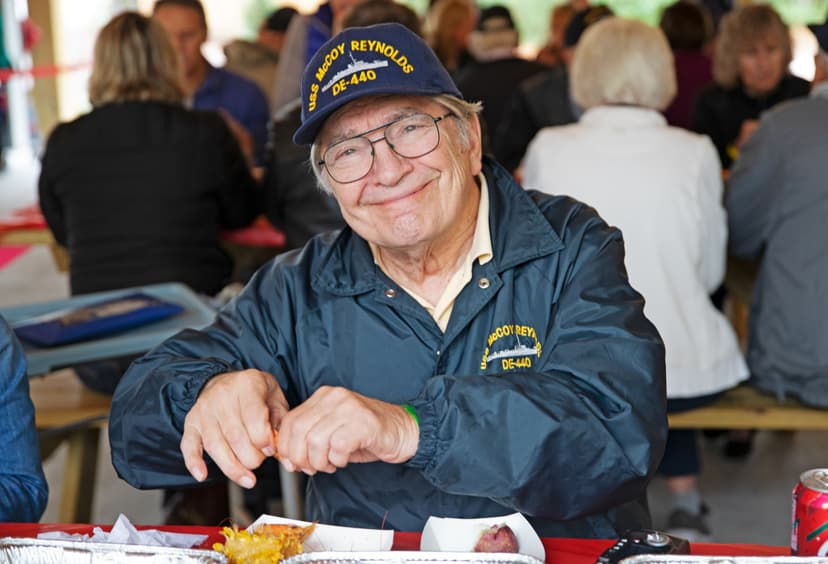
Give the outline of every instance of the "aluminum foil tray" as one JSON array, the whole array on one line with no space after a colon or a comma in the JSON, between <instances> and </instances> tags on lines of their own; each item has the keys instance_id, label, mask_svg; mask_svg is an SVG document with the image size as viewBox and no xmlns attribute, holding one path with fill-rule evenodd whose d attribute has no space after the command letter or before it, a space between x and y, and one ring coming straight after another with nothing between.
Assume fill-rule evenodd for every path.
<instances>
[{"instance_id":1,"label":"aluminum foil tray","mask_svg":"<svg viewBox=\"0 0 828 564\"><path fill-rule=\"evenodd\" d=\"M655 554L651 555L637 555L620 560L624 564L777 564L828 564L828 557L762 556L729 556L687 555Z\"/></svg>"},{"instance_id":2,"label":"aluminum foil tray","mask_svg":"<svg viewBox=\"0 0 828 564\"><path fill-rule=\"evenodd\" d=\"M135 563L180 564L203 563L209 564L218 563L227 564L227 559L222 553L206 550L90 542L7 537L0 539L0 564L13 563L18 564L50 564Z\"/></svg>"},{"instance_id":3,"label":"aluminum foil tray","mask_svg":"<svg viewBox=\"0 0 828 564\"><path fill-rule=\"evenodd\" d=\"M386 551L382 552L311 552L298 555L285 560L281 564L451 564L544 564L539 560L529 555L498 553L437 552L401 551Z\"/></svg>"}]
</instances>

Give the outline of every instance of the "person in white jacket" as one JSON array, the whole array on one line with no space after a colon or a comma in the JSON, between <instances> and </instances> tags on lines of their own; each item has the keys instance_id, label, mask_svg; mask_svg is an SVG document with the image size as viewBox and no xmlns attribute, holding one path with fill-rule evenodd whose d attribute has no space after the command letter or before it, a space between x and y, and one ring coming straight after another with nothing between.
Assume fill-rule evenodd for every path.
<instances>
[{"instance_id":1,"label":"person in white jacket","mask_svg":"<svg viewBox=\"0 0 828 564\"><path fill-rule=\"evenodd\" d=\"M666 351L668 411L680 411L703 405L748 377L748 371L730 323L712 304L708 295L722 282L726 261L727 222L722 203L722 184L718 158L712 142L707 137L669 126L661 113L675 95L676 85L672 55L662 31L637 21L611 18L589 27L576 50L571 71L572 94L575 101L587 110L577 124L542 129L530 144L522 168L525 187L568 195L592 205L608 223L621 228L625 242L627 270L631 284L645 297L645 313L662 335ZM700 467L695 431L670 431L661 470L673 495L673 508L666 527L675 533L698 540L710 537L697 484Z\"/></svg>"}]
</instances>

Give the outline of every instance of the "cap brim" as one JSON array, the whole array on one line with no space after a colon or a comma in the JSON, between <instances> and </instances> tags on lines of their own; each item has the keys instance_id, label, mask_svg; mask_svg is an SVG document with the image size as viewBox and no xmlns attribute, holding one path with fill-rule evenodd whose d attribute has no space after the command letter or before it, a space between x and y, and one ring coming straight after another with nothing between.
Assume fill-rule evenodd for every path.
<instances>
[{"instance_id":1,"label":"cap brim","mask_svg":"<svg viewBox=\"0 0 828 564\"><path fill-rule=\"evenodd\" d=\"M402 84L397 88L393 88L386 85L369 86L352 93L346 93L334 101L329 103L322 109L304 122L294 133L293 142L298 145L307 144L312 144L328 117L340 108L352 101L368 96L395 95L428 96L442 94L447 94L460 97L459 91L455 93L448 93L438 88L413 88L409 85Z\"/></svg>"}]
</instances>

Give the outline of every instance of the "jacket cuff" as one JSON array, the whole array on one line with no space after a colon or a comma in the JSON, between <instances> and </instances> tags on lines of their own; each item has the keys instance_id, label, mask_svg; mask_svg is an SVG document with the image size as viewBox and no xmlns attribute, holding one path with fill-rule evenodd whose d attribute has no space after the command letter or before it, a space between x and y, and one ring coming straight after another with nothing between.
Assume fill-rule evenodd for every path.
<instances>
[{"instance_id":1,"label":"jacket cuff","mask_svg":"<svg viewBox=\"0 0 828 564\"><path fill-rule=\"evenodd\" d=\"M210 370L204 370L192 375L188 375L182 384L175 385L173 384L170 390L170 405L171 413L175 425L179 431L183 431L183 423L184 419L194 405L202 390L208 381L227 370L217 368Z\"/></svg>"},{"instance_id":2,"label":"jacket cuff","mask_svg":"<svg viewBox=\"0 0 828 564\"><path fill-rule=\"evenodd\" d=\"M423 398L418 398L407 403L416 411L419 422L419 442L417 450L413 458L406 462L405 465L412 468L423 470L427 468L434 458L437 448L437 427L438 419L435 407L431 401Z\"/></svg>"}]
</instances>

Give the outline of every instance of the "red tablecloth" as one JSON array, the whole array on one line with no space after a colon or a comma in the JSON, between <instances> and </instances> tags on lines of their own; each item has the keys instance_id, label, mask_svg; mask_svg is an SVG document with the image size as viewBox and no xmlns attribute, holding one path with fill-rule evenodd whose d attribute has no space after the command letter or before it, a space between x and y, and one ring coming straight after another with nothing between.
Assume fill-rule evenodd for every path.
<instances>
[{"instance_id":1,"label":"red tablecloth","mask_svg":"<svg viewBox=\"0 0 828 564\"><path fill-rule=\"evenodd\" d=\"M221 237L223 241L253 247L265 247L280 248L284 247L286 240L284 233L276 228L263 216L259 216L250 226L243 228L232 230L223 231Z\"/></svg>"},{"instance_id":2,"label":"red tablecloth","mask_svg":"<svg viewBox=\"0 0 828 564\"><path fill-rule=\"evenodd\" d=\"M243 228L223 231L221 237L224 241L252 247L265 247L280 248L285 246L285 236L283 232L273 227L264 216L259 216L251 225ZM10 232L24 230L47 230L48 226L42 214L38 203L13 211L0 217L0 232Z\"/></svg>"},{"instance_id":3,"label":"red tablecloth","mask_svg":"<svg viewBox=\"0 0 828 564\"><path fill-rule=\"evenodd\" d=\"M597 540L546 538L542 540L545 547L547 564L593 564L600 553L613 543L608 540ZM773 556L790 555L789 547L740 544L694 544L691 548L693 554L700 555L739 556ZM0 537L36 537L38 533L49 531L61 531L69 533L91 533L93 526L86 524L41 524L7 523L0 525ZM199 527L139 526L138 529L158 528L166 531L208 535L208 540L203 544L203 548L210 548L214 542L221 541L220 529L215 527ZM395 533L393 550L415 550L419 549L420 533L402 533ZM102 526L106 531L110 526Z\"/></svg>"},{"instance_id":4,"label":"red tablecloth","mask_svg":"<svg viewBox=\"0 0 828 564\"><path fill-rule=\"evenodd\" d=\"M0 232L5 231L12 231L26 229L47 229L47 225L38 204L34 204L29 206L15 210L0 217Z\"/></svg>"}]
</instances>

